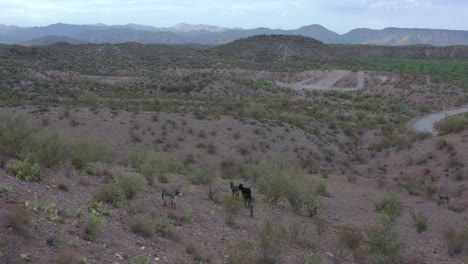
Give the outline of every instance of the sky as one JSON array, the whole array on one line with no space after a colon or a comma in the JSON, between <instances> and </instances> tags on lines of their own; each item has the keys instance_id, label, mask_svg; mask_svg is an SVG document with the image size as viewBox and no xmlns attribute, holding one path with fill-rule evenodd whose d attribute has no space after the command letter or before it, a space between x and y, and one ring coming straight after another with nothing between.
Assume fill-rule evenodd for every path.
<instances>
[{"instance_id":1,"label":"sky","mask_svg":"<svg viewBox=\"0 0 468 264\"><path fill-rule=\"evenodd\" d=\"M381 29L387 27L430 28L468 30L468 0L312 0L195 0L45 0L41 1L23 0L0 0L0 24L23 26L43 26L59 22L73 24L86 24L103 23L111 25L132 23L162 27L172 26L179 23L218 25L216 26L250 28L263 27L287 29L293 29L312 24L319 24L338 33L343 34L354 28L364 28Z\"/></svg>"}]
</instances>

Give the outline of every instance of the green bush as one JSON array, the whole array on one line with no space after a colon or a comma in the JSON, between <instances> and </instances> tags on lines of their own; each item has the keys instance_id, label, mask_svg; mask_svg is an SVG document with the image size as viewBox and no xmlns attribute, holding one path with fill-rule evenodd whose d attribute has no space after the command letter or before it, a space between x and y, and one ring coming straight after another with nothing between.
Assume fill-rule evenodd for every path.
<instances>
[{"instance_id":1,"label":"green bush","mask_svg":"<svg viewBox=\"0 0 468 264\"><path fill-rule=\"evenodd\" d=\"M340 240L348 249L353 250L358 249L361 244L364 240L364 237L362 233L359 229L351 227L344 227L341 231L339 235Z\"/></svg>"},{"instance_id":2,"label":"green bush","mask_svg":"<svg viewBox=\"0 0 468 264\"><path fill-rule=\"evenodd\" d=\"M69 145L69 151L71 158L72 163L77 169L81 169L91 162L106 161L109 159L110 155L106 145L99 140L94 138L83 138L72 141Z\"/></svg>"},{"instance_id":3,"label":"green bush","mask_svg":"<svg viewBox=\"0 0 468 264\"><path fill-rule=\"evenodd\" d=\"M104 185L100 190L96 196L97 200L112 204L116 207L120 207L126 199L126 194L119 184L115 182L111 182L111 183Z\"/></svg>"},{"instance_id":4,"label":"green bush","mask_svg":"<svg viewBox=\"0 0 468 264\"><path fill-rule=\"evenodd\" d=\"M208 191L208 197L210 200L214 200L214 196L216 189L214 186L214 184L219 177L219 173L217 171L213 170L195 168L191 168L189 172L189 179L193 184L198 185L202 185L206 187Z\"/></svg>"},{"instance_id":5,"label":"green bush","mask_svg":"<svg viewBox=\"0 0 468 264\"><path fill-rule=\"evenodd\" d=\"M371 229L368 234L369 240L368 242L371 255L375 262L381 264L388 264L401 263L401 256L405 247L405 244L401 236L401 232L394 227L380 226L376 226Z\"/></svg>"},{"instance_id":6,"label":"green bush","mask_svg":"<svg viewBox=\"0 0 468 264\"><path fill-rule=\"evenodd\" d=\"M288 180L288 185L284 186L285 190L285 196L292 208L295 213L299 213L305 204L308 208L308 209L314 206L314 202L317 206L316 208L317 211L321 205L316 204L316 202L321 200L317 197L317 191L319 186L326 186L323 184L318 182L311 177L311 175L308 175L299 171Z\"/></svg>"},{"instance_id":7,"label":"green bush","mask_svg":"<svg viewBox=\"0 0 468 264\"><path fill-rule=\"evenodd\" d=\"M283 226L278 225L274 225L267 221L262 228L259 234L259 240L260 255L259 255L256 263L277 263L279 260L282 252L283 246L284 233L286 232Z\"/></svg>"},{"instance_id":8,"label":"green bush","mask_svg":"<svg viewBox=\"0 0 468 264\"><path fill-rule=\"evenodd\" d=\"M286 198L290 204L294 212L300 213L304 203L309 208L311 214L315 215L321 204L320 199L316 198L317 194L328 194L325 184L318 181L311 176L302 171L300 167L281 161L269 160L253 167L251 171L255 178L260 192L266 196L268 202L275 204L281 199Z\"/></svg>"},{"instance_id":9,"label":"green bush","mask_svg":"<svg viewBox=\"0 0 468 264\"><path fill-rule=\"evenodd\" d=\"M466 226L462 228L457 229L456 227L452 226L448 226L443 232L443 236L447 243L448 251L449 255L452 256L462 253L463 251L467 249L468 243L468 227Z\"/></svg>"},{"instance_id":10,"label":"green bush","mask_svg":"<svg viewBox=\"0 0 468 264\"><path fill-rule=\"evenodd\" d=\"M315 196L316 197L312 196L313 197L309 197L306 201L307 210L310 218L314 216L317 215L318 211L322 206L322 203L319 197Z\"/></svg>"},{"instance_id":11,"label":"green bush","mask_svg":"<svg viewBox=\"0 0 468 264\"><path fill-rule=\"evenodd\" d=\"M385 215L388 216L390 221L392 221L396 219L401 213L403 208L399 196L395 193L387 193L383 195L375 202L375 209L376 211Z\"/></svg>"},{"instance_id":12,"label":"green bush","mask_svg":"<svg viewBox=\"0 0 468 264\"><path fill-rule=\"evenodd\" d=\"M457 133L465 130L468 129L468 114L463 114L465 115L460 115L450 116L443 119L435 124L434 127L437 130L443 135L453 133Z\"/></svg>"},{"instance_id":13,"label":"green bush","mask_svg":"<svg viewBox=\"0 0 468 264\"><path fill-rule=\"evenodd\" d=\"M132 264L150 264L151 262L151 258L147 256L139 255L137 256L135 256L132 260Z\"/></svg>"},{"instance_id":14,"label":"green bush","mask_svg":"<svg viewBox=\"0 0 468 264\"><path fill-rule=\"evenodd\" d=\"M407 180L402 182L401 185L407 190L410 195L417 195L419 194L419 190L421 187L423 183L420 181L416 179L409 179Z\"/></svg>"},{"instance_id":15,"label":"green bush","mask_svg":"<svg viewBox=\"0 0 468 264\"><path fill-rule=\"evenodd\" d=\"M242 206L242 203L237 199L231 195L226 195L223 199L223 207L225 214L225 223L231 226L235 224L235 217L238 213Z\"/></svg>"},{"instance_id":16,"label":"green bush","mask_svg":"<svg viewBox=\"0 0 468 264\"><path fill-rule=\"evenodd\" d=\"M92 241L96 241L101 233L105 222L103 218L102 217L95 214L89 214L84 224L84 229L85 233L89 236L89 240Z\"/></svg>"},{"instance_id":17,"label":"green bush","mask_svg":"<svg viewBox=\"0 0 468 264\"><path fill-rule=\"evenodd\" d=\"M31 122L25 115L15 115L11 113L5 114L0 114L0 155L11 156L19 156L22 152L24 148L29 145L31 138L33 134L40 130L40 127Z\"/></svg>"},{"instance_id":18,"label":"green bush","mask_svg":"<svg viewBox=\"0 0 468 264\"><path fill-rule=\"evenodd\" d=\"M253 171L256 175L259 192L263 194L266 198L269 203L276 204L281 198L285 197L287 188L284 187L289 185L289 180L297 174L298 170L294 167L290 166L286 163L275 161L269 160L258 165L253 168Z\"/></svg>"},{"instance_id":19,"label":"green bush","mask_svg":"<svg viewBox=\"0 0 468 264\"><path fill-rule=\"evenodd\" d=\"M67 143L65 139L57 133L43 132L33 136L31 144L27 148L28 153L30 153L35 156L37 160L40 164L49 168L53 167L60 164L64 162L68 157Z\"/></svg>"},{"instance_id":20,"label":"green bush","mask_svg":"<svg viewBox=\"0 0 468 264\"><path fill-rule=\"evenodd\" d=\"M182 163L165 153L157 152L150 150L136 149L129 155L128 160L130 165L138 170L147 180L150 185L154 184L156 178L164 181L166 173L181 173L184 171L184 167Z\"/></svg>"},{"instance_id":21,"label":"green bush","mask_svg":"<svg viewBox=\"0 0 468 264\"><path fill-rule=\"evenodd\" d=\"M133 215L135 216L130 216L128 221L130 229L133 232L144 237L151 237L154 235L155 231L155 226L151 219L148 219L148 217L143 215Z\"/></svg>"},{"instance_id":22,"label":"green bush","mask_svg":"<svg viewBox=\"0 0 468 264\"><path fill-rule=\"evenodd\" d=\"M6 168L17 178L21 180L32 181L40 181L41 179L41 174L39 166L35 163L28 159L24 160L26 161L19 162L11 165Z\"/></svg>"},{"instance_id":23,"label":"green bush","mask_svg":"<svg viewBox=\"0 0 468 264\"><path fill-rule=\"evenodd\" d=\"M328 263L325 258L321 256L322 255L315 253L317 254L306 254L304 257L304 263L307 264L324 264Z\"/></svg>"},{"instance_id":24,"label":"green bush","mask_svg":"<svg viewBox=\"0 0 468 264\"><path fill-rule=\"evenodd\" d=\"M144 188L145 182L145 178L142 176L138 174L126 174L120 176L113 180L120 186L120 187L126 196L127 199L131 199L136 196L137 193L141 192Z\"/></svg>"},{"instance_id":25,"label":"green bush","mask_svg":"<svg viewBox=\"0 0 468 264\"><path fill-rule=\"evenodd\" d=\"M78 98L78 102L83 105L91 107L97 107L99 101L99 97L95 94L90 92L88 92L81 94Z\"/></svg>"},{"instance_id":26,"label":"green bush","mask_svg":"<svg viewBox=\"0 0 468 264\"><path fill-rule=\"evenodd\" d=\"M154 219L155 226L155 230L157 234L164 237L168 237L170 233L171 228L169 218L168 219L167 215L163 215Z\"/></svg>"},{"instance_id":27,"label":"green bush","mask_svg":"<svg viewBox=\"0 0 468 264\"><path fill-rule=\"evenodd\" d=\"M427 221L428 223L428 217L422 214L422 212L417 213L411 212L411 216L413 220L415 226L418 233L420 233L426 230L427 230L428 226Z\"/></svg>"}]
</instances>

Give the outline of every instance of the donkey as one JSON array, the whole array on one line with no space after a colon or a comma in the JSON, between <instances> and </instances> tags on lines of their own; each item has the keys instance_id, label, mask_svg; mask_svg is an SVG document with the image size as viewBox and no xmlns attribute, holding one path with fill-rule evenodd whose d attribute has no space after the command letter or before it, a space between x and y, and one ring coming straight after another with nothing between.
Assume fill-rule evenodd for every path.
<instances>
[{"instance_id":1,"label":"donkey","mask_svg":"<svg viewBox=\"0 0 468 264\"><path fill-rule=\"evenodd\" d=\"M175 210L176 204L177 196L182 195L181 188L183 187L179 185L176 189L174 189L164 188L162 191L162 195L163 205L166 206L166 203L164 198L165 196L169 196L171 200L171 205Z\"/></svg>"},{"instance_id":2,"label":"donkey","mask_svg":"<svg viewBox=\"0 0 468 264\"><path fill-rule=\"evenodd\" d=\"M252 199L251 190L252 189L243 187L243 184L239 184L238 189L242 192L242 196L244 200L245 205L248 207L249 207Z\"/></svg>"},{"instance_id":3,"label":"donkey","mask_svg":"<svg viewBox=\"0 0 468 264\"><path fill-rule=\"evenodd\" d=\"M236 196L236 199L239 195L239 187L234 185L234 183L232 182L230 182L230 187L232 191L232 195L235 196Z\"/></svg>"}]
</instances>

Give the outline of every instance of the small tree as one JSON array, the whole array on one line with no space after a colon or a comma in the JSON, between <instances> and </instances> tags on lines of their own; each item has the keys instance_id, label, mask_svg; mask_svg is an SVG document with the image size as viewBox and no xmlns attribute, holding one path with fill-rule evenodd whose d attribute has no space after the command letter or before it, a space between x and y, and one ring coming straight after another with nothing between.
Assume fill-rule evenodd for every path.
<instances>
[{"instance_id":1,"label":"small tree","mask_svg":"<svg viewBox=\"0 0 468 264\"><path fill-rule=\"evenodd\" d=\"M294 176L298 173L297 169L291 166L284 162L275 161L269 160L258 165L254 167L254 173L257 174L257 180L258 188L260 193L264 194L268 202L272 204L276 204L279 200L285 196L289 182L290 178Z\"/></svg>"},{"instance_id":2,"label":"small tree","mask_svg":"<svg viewBox=\"0 0 468 264\"><path fill-rule=\"evenodd\" d=\"M202 185L206 187L207 189L208 194L208 198L213 201L214 201L214 196L218 189L215 184L217 179L219 178L219 174L217 171L213 170L204 170L197 168L196 169L192 169L190 173L191 174L189 178L192 183L196 185Z\"/></svg>"},{"instance_id":3,"label":"small tree","mask_svg":"<svg viewBox=\"0 0 468 264\"><path fill-rule=\"evenodd\" d=\"M385 222L383 225L376 226L371 229L368 234L370 251L371 255L376 263L383 264L401 263L401 256L406 245L405 244L402 238L400 230L393 226L387 226Z\"/></svg>"}]
</instances>

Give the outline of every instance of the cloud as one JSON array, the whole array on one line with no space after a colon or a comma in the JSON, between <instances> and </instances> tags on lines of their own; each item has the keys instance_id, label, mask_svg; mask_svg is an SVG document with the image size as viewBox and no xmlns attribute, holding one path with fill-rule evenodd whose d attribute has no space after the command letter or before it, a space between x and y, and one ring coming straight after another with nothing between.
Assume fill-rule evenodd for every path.
<instances>
[{"instance_id":1,"label":"cloud","mask_svg":"<svg viewBox=\"0 0 468 264\"><path fill-rule=\"evenodd\" d=\"M396 10L404 8L405 9L413 8L417 8L423 6L430 6L432 1L428 0L378 0L376 1L368 1L369 3L369 7L372 8L380 8Z\"/></svg>"},{"instance_id":2,"label":"cloud","mask_svg":"<svg viewBox=\"0 0 468 264\"><path fill-rule=\"evenodd\" d=\"M343 32L356 27L366 27L379 28L391 26L406 27L429 27L466 29L465 23L468 7L468 2L459 0L338 0L334 1L326 0L82 0L78 1L74 0L0 0L0 8L2 16L0 20L1 24L32 25L44 25L59 22L81 24L88 24L100 22L108 24L116 24L135 23L159 26L169 26L181 22L196 24L213 24L222 26L251 28L260 26L282 28L295 28L310 24L321 24L333 30Z\"/></svg>"}]
</instances>

